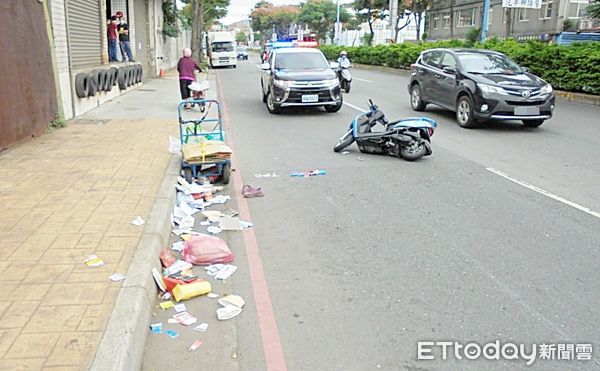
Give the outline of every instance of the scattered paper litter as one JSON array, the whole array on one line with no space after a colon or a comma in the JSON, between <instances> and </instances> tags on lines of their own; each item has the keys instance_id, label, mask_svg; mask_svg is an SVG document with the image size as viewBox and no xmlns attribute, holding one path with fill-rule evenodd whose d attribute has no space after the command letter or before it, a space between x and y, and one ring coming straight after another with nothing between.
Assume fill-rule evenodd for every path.
<instances>
[{"instance_id":1,"label":"scattered paper litter","mask_svg":"<svg viewBox=\"0 0 600 371\"><path fill-rule=\"evenodd\" d=\"M220 227L216 226L209 226L208 228L207 226L207 231L212 234L217 234L221 232L223 230Z\"/></svg>"},{"instance_id":2,"label":"scattered paper litter","mask_svg":"<svg viewBox=\"0 0 600 371\"><path fill-rule=\"evenodd\" d=\"M183 241L179 241L172 244L172 250L180 252L183 251L184 246L185 242Z\"/></svg>"},{"instance_id":3,"label":"scattered paper litter","mask_svg":"<svg viewBox=\"0 0 600 371\"><path fill-rule=\"evenodd\" d=\"M227 305L227 306L217 309L216 313L219 320L225 320L233 318L240 314L242 311L242 309L234 305Z\"/></svg>"},{"instance_id":4,"label":"scattered paper litter","mask_svg":"<svg viewBox=\"0 0 600 371\"><path fill-rule=\"evenodd\" d=\"M237 271L238 267L233 265L226 265L214 275L215 278L220 280L224 280L228 279L231 275Z\"/></svg>"},{"instance_id":5,"label":"scattered paper litter","mask_svg":"<svg viewBox=\"0 0 600 371\"><path fill-rule=\"evenodd\" d=\"M159 272L157 268L153 268L151 272L152 272L152 276L160 290L164 292L168 290L167 289L162 276Z\"/></svg>"},{"instance_id":6,"label":"scattered paper litter","mask_svg":"<svg viewBox=\"0 0 600 371\"><path fill-rule=\"evenodd\" d=\"M313 176L326 175L328 171L321 169L315 169L313 170L297 172L293 172L289 175L292 177L308 177Z\"/></svg>"},{"instance_id":7,"label":"scattered paper litter","mask_svg":"<svg viewBox=\"0 0 600 371\"><path fill-rule=\"evenodd\" d=\"M241 230L240 220L238 217L234 217L222 216L219 220L219 225L221 229L226 231L229 230Z\"/></svg>"},{"instance_id":8,"label":"scattered paper litter","mask_svg":"<svg viewBox=\"0 0 600 371\"><path fill-rule=\"evenodd\" d=\"M255 178L271 178L278 177L280 176L276 173L266 173L264 174L254 174Z\"/></svg>"},{"instance_id":9,"label":"scattered paper litter","mask_svg":"<svg viewBox=\"0 0 600 371\"><path fill-rule=\"evenodd\" d=\"M220 295L210 292L212 293L208 293L207 296L212 299L218 298L219 296Z\"/></svg>"},{"instance_id":10,"label":"scattered paper litter","mask_svg":"<svg viewBox=\"0 0 600 371\"><path fill-rule=\"evenodd\" d=\"M180 335L175 331L171 330L168 330L165 332L169 337L173 338L173 339L178 337Z\"/></svg>"},{"instance_id":11,"label":"scattered paper litter","mask_svg":"<svg viewBox=\"0 0 600 371\"><path fill-rule=\"evenodd\" d=\"M108 277L111 280L115 282L121 281L126 279L126 276L120 273L116 273Z\"/></svg>"},{"instance_id":12,"label":"scattered paper litter","mask_svg":"<svg viewBox=\"0 0 600 371\"><path fill-rule=\"evenodd\" d=\"M254 224L253 223L240 220L240 228L243 229L249 228L254 226Z\"/></svg>"},{"instance_id":13,"label":"scattered paper litter","mask_svg":"<svg viewBox=\"0 0 600 371\"><path fill-rule=\"evenodd\" d=\"M190 346L188 349L188 351L193 351L200 347L203 343L203 342L199 340L195 340Z\"/></svg>"},{"instance_id":14,"label":"scattered paper litter","mask_svg":"<svg viewBox=\"0 0 600 371\"><path fill-rule=\"evenodd\" d=\"M224 204L229 201L231 197L230 196L222 195L218 195L214 197L209 201L213 204Z\"/></svg>"},{"instance_id":15,"label":"scattered paper litter","mask_svg":"<svg viewBox=\"0 0 600 371\"><path fill-rule=\"evenodd\" d=\"M239 308L241 308L245 305L245 301L244 300L241 296L237 295L228 295L218 300L219 304L223 306L233 305Z\"/></svg>"},{"instance_id":16,"label":"scattered paper litter","mask_svg":"<svg viewBox=\"0 0 600 371\"><path fill-rule=\"evenodd\" d=\"M220 211L209 210L207 211L203 211L202 214L211 222L219 222L219 219L223 216Z\"/></svg>"},{"instance_id":17,"label":"scattered paper litter","mask_svg":"<svg viewBox=\"0 0 600 371\"><path fill-rule=\"evenodd\" d=\"M186 271L192 268L193 266L192 264L182 260L177 260L172 265L165 269L165 272L167 276L172 275L178 273L182 271Z\"/></svg>"},{"instance_id":18,"label":"scattered paper litter","mask_svg":"<svg viewBox=\"0 0 600 371\"><path fill-rule=\"evenodd\" d=\"M104 265L104 261L96 256L97 255L89 255L84 261L84 263L88 266L94 267L98 267Z\"/></svg>"},{"instance_id":19,"label":"scattered paper litter","mask_svg":"<svg viewBox=\"0 0 600 371\"><path fill-rule=\"evenodd\" d=\"M186 216L179 221L178 225L180 229L190 229L194 227L195 221L194 217L190 215Z\"/></svg>"},{"instance_id":20,"label":"scattered paper litter","mask_svg":"<svg viewBox=\"0 0 600 371\"><path fill-rule=\"evenodd\" d=\"M175 306L173 302L169 300L170 301L162 302L158 305L164 310L169 309Z\"/></svg>"},{"instance_id":21,"label":"scattered paper litter","mask_svg":"<svg viewBox=\"0 0 600 371\"><path fill-rule=\"evenodd\" d=\"M211 225L211 224L210 220L207 220L200 222L200 225L203 226L207 226Z\"/></svg>"},{"instance_id":22,"label":"scattered paper litter","mask_svg":"<svg viewBox=\"0 0 600 371\"><path fill-rule=\"evenodd\" d=\"M150 325L151 331L153 333L162 333L162 323L155 323Z\"/></svg>"},{"instance_id":23,"label":"scattered paper litter","mask_svg":"<svg viewBox=\"0 0 600 371\"><path fill-rule=\"evenodd\" d=\"M186 312L187 309L186 308L185 304L181 303L181 304L174 305L174 308L177 313Z\"/></svg>"},{"instance_id":24,"label":"scattered paper litter","mask_svg":"<svg viewBox=\"0 0 600 371\"><path fill-rule=\"evenodd\" d=\"M205 332L206 332L208 328L208 324L206 323L200 323L199 325L193 328L193 330L204 333Z\"/></svg>"},{"instance_id":25,"label":"scattered paper litter","mask_svg":"<svg viewBox=\"0 0 600 371\"><path fill-rule=\"evenodd\" d=\"M349 151L342 151L341 153L342 155L346 155L350 153Z\"/></svg>"},{"instance_id":26,"label":"scattered paper litter","mask_svg":"<svg viewBox=\"0 0 600 371\"><path fill-rule=\"evenodd\" d=\"M130 223L137 226L140 226L146 223L145 222L140 216L137 217Z\"/></svg>"},{"instance_id":27,"label":"scattered paper litter","mask_svg":"<svg viewBox=\"0 0 600 371\"><path fill-rule=\"evenodd\" d=\"M180 324L187 326L194 324L197 322L197 318L194 317L187 312L181 312L181 313L174 315L173 318L177 320Z\"/></svg>"},{"instance_id":28,"label":"scattered paper litter","mask_svg":"<svg viewBox=\"0 0 600 371\"><path fill-rule=\"evenodd\" d=\"M170 300L172 296L173 295L169 292L167 292L163 294L161 298L163 300Z\"/></svg>"},{"instance_id":29,"label":"scattered paper litter","mask_svg":"<svg viewBox=\"0 0 600 371\"><path fill-rule=\"evenodd\" d=\"M179 324L179 323L176 319L172 318L170 318L166 321L170 324Z\"/></svg>"}]
</instances>

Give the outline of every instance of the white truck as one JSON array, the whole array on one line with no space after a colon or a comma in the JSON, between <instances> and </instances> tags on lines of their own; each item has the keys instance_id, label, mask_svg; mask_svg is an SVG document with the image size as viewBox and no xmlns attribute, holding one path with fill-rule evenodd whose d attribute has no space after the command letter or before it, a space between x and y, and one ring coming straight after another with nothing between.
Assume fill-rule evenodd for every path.
<instances>
[{"instance_id":1,"label":"white truck","mask_svg":"<svg viewBox=\"0 0 600 371\"><path fill-rule=\"evenodd\" d=\"M208 41L207 50L209 62L211 67L232 66L236 69L237 63L236 43L233 32L225 31L221 31L217 32L208 32Z\"/></svg>"}]
</instances>

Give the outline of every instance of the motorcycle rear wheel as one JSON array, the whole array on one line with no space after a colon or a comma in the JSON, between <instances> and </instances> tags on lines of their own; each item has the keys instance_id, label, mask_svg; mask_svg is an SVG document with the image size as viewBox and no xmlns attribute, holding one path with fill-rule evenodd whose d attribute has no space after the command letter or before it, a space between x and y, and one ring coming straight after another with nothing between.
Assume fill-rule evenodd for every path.
<instances>
[{"instance_id":1,"label":"motorcycle rear wheel","mask_svg":"<svg viewBox=\"0 0 600 371\"><path fill-rule=\"evenodd\" d=\"M336 153L341 151L350 145L354 142L354 138L352 132L352 131L349 130L339 141L334 147L333 149Z\"/></svg>"},{"instance_id":2,"label":"motorcycle rear wheel","mask_svg":"<svg viewBox=\"0 0 600 371\"><path fill-rule=\"evenodd\" d=\"M351 84L348 80L347 82L346 80L344 89L346 93L349 93L351 89Z\"/></svg>"},{"instance_id":3,"label":"motorcycle rear wheel","mask_svg":"<svg viewBox=\"0 0 600 371\"><path fill-rule=\"evenodd\" d=\"M419 159L424 156L427 152L427 148L424 142L422 141L418 143L413 143L413 145L406 147L400 147L400 156L404 159L408 161L414 161Z\"/></svg>"}]
</instances>

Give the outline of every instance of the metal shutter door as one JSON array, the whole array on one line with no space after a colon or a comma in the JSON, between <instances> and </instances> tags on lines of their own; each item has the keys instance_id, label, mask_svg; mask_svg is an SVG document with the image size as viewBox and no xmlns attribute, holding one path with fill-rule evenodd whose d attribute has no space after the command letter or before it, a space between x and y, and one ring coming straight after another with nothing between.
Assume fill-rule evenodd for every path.
<instances>
[{"instance_id":1,"label":"metal shutter door","mask_svg":"<svg viewBox=\"0 0 600 371\"><path fill-rule=\"evenodd\" d=\"M150 75L149 54L149 47L148 4L147 0L134 0L134 25L135 29L134 31L135 41L132 45L133 49L135 49L135 60L143 66L143 76L146 77Z\"/></svg>"},{"instance_id":2,"label":"metal shutter door","mask_svg":"<svg viewBox=\"0 0 600 371\"><path fill-rule=\"evenodd\" d=\"M99 1L95 0L66 0L67 4L68 34L69 48L71 55L72 68L80 68L101 65L102 38L106 35L106 27L102 27L101 22Z\"/></svg>"}]
</instances>

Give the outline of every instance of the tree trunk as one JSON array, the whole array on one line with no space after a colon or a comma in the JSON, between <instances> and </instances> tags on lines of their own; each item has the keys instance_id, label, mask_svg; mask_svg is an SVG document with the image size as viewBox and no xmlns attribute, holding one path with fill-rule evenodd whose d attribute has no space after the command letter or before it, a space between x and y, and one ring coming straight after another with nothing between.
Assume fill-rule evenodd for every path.
<instances>
[{"instance_id":1,"label":"tree trunk","mask_svg":"<svg viewBox=\"0 0 600 371\"><path fill-rule=\"evenodd\" d=\"M192 29L191 46L192 54L197 61L202 62L203 60L202 48L203 44L203 0L192 0L192 10L193 14L192 23Z\"/></svg>"},{"instance_id":2,"label":"tree trunk","mask_svg":"<svg viewBox=\"0 0 600 371\"><path fill-rule=\"evenodd\" d=\"M371 46L373 44L374 36L373 24L374 20L372 19L372 15L370 10L369 9L368 16L368 21L370 32L371 37L369 41L369 46Z\"/></svg>"},{"instance_id":3,"label":"tree trunk","mask_svg":"<svg viewBox=\"0 0 600 371\"><path fill-rule=\"evenodd\" d=\"M416 28L417 26L416 32L416 36L417 42L419 42L421 41L421 37L420 28L422 20L422 13L417 13L416 15L415 13L416 19Z\"/></svg>"}]
</instances>

